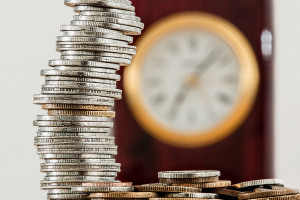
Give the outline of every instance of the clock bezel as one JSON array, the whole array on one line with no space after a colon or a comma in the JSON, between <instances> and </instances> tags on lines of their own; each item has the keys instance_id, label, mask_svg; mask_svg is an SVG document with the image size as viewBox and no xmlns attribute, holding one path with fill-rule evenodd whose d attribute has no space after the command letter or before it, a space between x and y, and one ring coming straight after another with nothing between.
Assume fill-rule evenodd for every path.
<instances>
[{"instance_id":1,"label":"clock bezel","mask_svg":"<svg viewBox=\"0 0 300 200\"><path fill-rule=\"evenodd\" d=\"M152 25L139 39L137 43L137 55L130 66L126 67L124 73L124 83L125 95L130 109L137 122L150 134L157 139L172 146L187 148L192 148L205 146L213 144L227 137L237 129L245 119L250 111L254 102L258 90L259 80L258 64L253 50L245 36L233 25L229 22L217 16L205 13L193 12L186 12L169 16ZM216 126L208 131L189 132L189 135L178 134L179 132L174 131L160 123L157 118L148 111L147 105L141 91L141 64L148 52L155 43L155 42L169 33L179 29L192 28L190 27L208 30L223 39L231 48L236 55L239 63L240 71L240 87L239 98L234 109L229 116Z\"/></svg>"}]
</instances>

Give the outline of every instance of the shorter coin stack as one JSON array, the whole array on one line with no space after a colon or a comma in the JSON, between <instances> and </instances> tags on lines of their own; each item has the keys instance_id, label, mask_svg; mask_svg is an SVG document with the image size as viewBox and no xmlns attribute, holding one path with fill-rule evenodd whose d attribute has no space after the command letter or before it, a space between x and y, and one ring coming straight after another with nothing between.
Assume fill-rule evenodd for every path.
<instances>
[{"instance_id":1,"label":"shorter coin stack","mask_svg":"<svg viewBox=\"0 0 300 200\"><path fill-rule=\"evenodd\" d=\"M300 199L299 189L286 188L283 184L283 181L279 179L263 179L261 180L256 180L239 183L226 188L217 188L208 190L209 192L213 192L219 194L221 198L226 199L233 199L244 200L248 199L265 200L295 200Z\"/></svg>"},{"instance_id":2,"label":"shorter coin stack","mask_svg":"<svg viewBox=\"0 0 300 200\"><path fill-rule=\"evenodd\" d=\"M135 191L142 192L157 192L160 197L150 198L150 200L199 200L210 199L210 200L219 198L218 194L212 193L201 193L202 188L199 187L198 183L209 183L208 181L212 182L216 182L219 180L220 172L218 171L166 171L162 172L158 172L158 176L160 180L160 183L145 184L138 186L134 186Z\"/></svg>"},{"instance_id":3,"label":"shorter coin stack","mask_svg":"<svg viewBox=\"0 0 300 200\"><path fill-rule=\"evenodd\" d=\"M160 172L159 171L158 176L160 183L165 183L169 184L173 186L182 186L198 188L221 188L226 187L231 185L231 181L229 181L219 180L220 172L221 171L208 170L206 171L172 171Z\"/></svg>"}]
</instances>

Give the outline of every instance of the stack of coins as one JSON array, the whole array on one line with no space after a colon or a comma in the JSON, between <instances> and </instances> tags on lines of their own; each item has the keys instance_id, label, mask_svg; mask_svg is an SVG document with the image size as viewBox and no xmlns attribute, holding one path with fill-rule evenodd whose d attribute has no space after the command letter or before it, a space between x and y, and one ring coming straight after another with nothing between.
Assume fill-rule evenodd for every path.
<instances>
[{"instance_id":1,"label":"stack of coins","mask_svg":"<svg viewBox=\"0 0 300 200\"><path fill-rule=\"evenodd\" d=\"M196 184L202 184L207 183L218 182L220 174L220 171L165 171L157 173L161 183L143 184L145 185L134 186L136 192L157 192L160 197L153 197L149 200L201 200L210 199L210 200L219 198L218 194L214 193L201 193L202 188Z\"/></svg>"},{"instance_id":2,"label":"stack of coins","mask_svg":"<svg viewBox=\"0 0 300 200\"><path fill-rule=\"evenodd\" d=\"M82 187L72 187L71 191L74 193L87 193L92 200L148 200L149 198L153 198L158 196L157 193L153 192L133 192L134 188L132 187L132 183L112 183L114 184L108 183L87 183L82 185L84 186Z\"/></svg>"},{"instance_id":3,"label":"stack of coins","mask_svg":"<svg viewBox=\"0 0 300 200\"><path fill-rule=\"evenodd\" d=\"M160 172L159 171L158 176L160 183L167 183L173 186L182 186L200 188L223 188L231 185L231 181L229 181L219 180L219 176L221 175L220 171L210 170L204 170L202 171L166 171Z\"/></svg>"},{"instance_id":4,"label":"stack of coins","mask_svg":"<svg viewBox=\"0 0 300 200\"><path fill-rule=\"evenodd\" d=\"M210 189L209 191L219 194L222 198L227 199L233 199L244 200L248 199L267 200L293 200L300 199L299 189L286 188L283 184L283 181L279 179L263 179L261 180L256 180L239 183L226 188L220 188Z\"/></svg>"},{"instance_id":5,"label":"stack of coins","mask_svg":"<svg viewBox=\"0 0 300 200\"><path fill-rule=\"evenodd\" d=\"M114 106L114 100L121 98L122 91L116 88L116 81L120 81L120 75L116 74L120 67L130 65L132 57L136 52L136 47L128 45L134 41L130 35L139 35L144 26L136 16L130 0L65 0L65 5L73 7L77 13L70 25L61 26L62 36L57 37L57 51L61 52L61 60L50 60L49 65L52 69L42 70L41 74L46 80L42 88L42 95L34 95L34 103L39 104L48 111L48 115L39 115L34 123L39 128L35 140L40 158L46 160L41 165L41 171L46 173L46 177L41 183L41 188L48 191L48 199L80 199L89 198L89 194L85 189L72 194L71 187L89 187L83 184L97 184L92 187L105 187L109 191L119 191L126 192L134 190L131 184L121 183L115 179L120 169L120 164L110 157L117 154L117 147L114 142L114 137L108 136L110 129L114 126L110 119L114 117L115 113L109 110ZM126 184L124 191L119 188Z\"/></svg>"}]
</instances>

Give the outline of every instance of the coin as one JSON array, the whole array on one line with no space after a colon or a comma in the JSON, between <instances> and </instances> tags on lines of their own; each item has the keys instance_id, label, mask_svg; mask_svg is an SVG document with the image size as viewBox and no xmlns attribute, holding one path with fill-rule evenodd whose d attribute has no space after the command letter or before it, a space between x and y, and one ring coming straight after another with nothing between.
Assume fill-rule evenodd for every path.
<instances>
[{"instance_id":1,"label":"coin","mask_svg":"<svg viewBox=\"0 0 300 200\"><path fill-rule=\"evenodd\" d=\"M240 189L240 188L244 188L256 186L267 185L278 185L283 184L283 181L280 179L263 179L259 180L256 180L244 182L232 185L232 187Z\"/></svg>"},{"instance_id":2,"label":"coin","mask_svg":"<svg viewBox=\"0 0 300 200\"><path fill-rule=\"evenodd\" d=\"M110 128L88 127L40 127L38 128L39 132L52 132L69 133L106 133L110 131Z\"/></svg>"},{"instance_id":3,"label":"coin","mask_svg":"<svg viewBox=\"0 0 300 200\"><path fill-rule=\"evenodd\" d=\"M100 137L94 138L65 138L61 139L49 138L50 137L46 138L37 137L36 139L35 137L35 145L60 145L58 144L66 145L70 144L71 145L83 144L88 145L110 145L114 144L114 137L106 137L98 138Z\"/></svg>"},{"instance_id":4,"label":"coin","mask_svg":"<svg viewBox=\"0 0 300 200\"><path fill-rule=\"evenodd\" d=\"M49 70L41 70L41 75L44 76L71 76L82 77L93 78L97 78L110 79L119 81L120 79L120 75L114 74L99 73L95 72L81 71L75 71L59 70L55 70L51 69Z\"/></svg>"},{"instance_id":5,"label":"coin","mask_svg":"<svg viewBox=\"0 0 300 200\"><path fill-rule=\"evenodd\" d=\"M131 192L135 189L132 187L72 187L71 190L73 193L84 192L88 192L92 193L97 192Z\"/></svg>"},{"instance_id":6,"label":"coin","mask_svg":"<svg viewBox=\"0 0 300 200\"><path fill-rule=\"evenodd\" d=\"M106 12L117 13L122 14L135 16L135 12L131 11L118 9L110 8L101 7L91 6L81 5L77 5L79 6L75 6L74 11L77 12L81 13L85 11L89 11L102 12Z\"/></svg>"},{"instance_id":7,"label":"coin","mask_svg":"<svg viewBox=\"0 0 300 200\"><path fill-rule=\"evenodd\" d=\"M236 199L239 195L246 194L245 192L241 192L241 191L234 190L223 188L210 188L205 190L208 192L213 193L215 193L221 195L232 197L236 197Z\"/></svg>"},{"instance_id":8,"label":"coin","mask_svg":"<svg viewBox=\"0 0 300 200\"><path fill-rule=\"evenodd\" d=\"M132 185L132 183L130 182L116 182L118 183L114 182L100 182L90 183L86 182L81 184L83 185L81 186L86 187L131 187Z\"/></svg>"},{"instance_id":9,"label":"coin","mask_svg":"<svg viewBox=\"0 0 300 200\"><path fill-rule=\"evenodd\" d=\"M114 99L109 97L94 96L74 95L34 95L34 103L37 104L47 104L51 103L58 104L83 104L88 105L113 106L114 104Z\"/></svg>"},{"instance_id":10,"label":"coin","mask_svg":"<svg viewBox=\"0 0 300 200\"><path fill-rule=\"evenodd\" d=\"M54 66L53 69L56 70L63 70L80 71L86 71L93 72L104 73L115 74L116 72L116 70L108 69L104 68L88 67L81 67L65 66Z\"/></svg>"},{"instance_id":11,"label":"coin","mask_svg":"<svg viewBox=\"0 0 300 200\"><path fill-rule=\"evenodd\" d=\"M62 55L66 56L71 55L89 56L95 56L110 57L123 58L131 60L132 59L132 55L126 54L115 53L103 52L84 51L62 51L61 54ZM81 32L75 31L73 32L64 32L64 34L68 33L69 34L79 34L84 33L86 32ZM78 67L70 66L73 68L77 68ZM95 68L93 67L84 67L87 68Z\"/></svg>"},{"instance_id":12,"label":"coin","mask_svg":"<svg viewBox=\"0 0 300 200\"><path fill-rule=\"evenodd\" d=\"M56 50L60 52L63 51L71 51L69 50L78 51L87 51L104 52L108 52L125 54L134 55L136 54L136 49L131 46L127 45L122 45L124 46L111 44L103 45L96 45L80 44L68 43L64 42L56 45ZM79 60L80 62L85 60Z\"/></svg>"},{"instance_id":13,"label":"coin","mask_svg":"<svg viewBox=\"0 0 300 200\"><path fill-rule=\"evenodd\" d=\"M73 139L90 138L93 138L104 137L108 136L108 133L71 133L65 132L59 133L61 132L37 132L37 137L47 138L58 139L64 139L68 138Z\"/></svg>"},{"instance_id":14,"label":"coin","mask_svg":"<svg viewBox=\"0 0 300 200\"><path fill-rule=\"evenodd\" d=\"M39 121L37 120L33 122L34 127L35 126L52 126L57 127L62 126L60 127L71 126L75 126L92 127L112 127L113 125L113 123L111 122L91 122L73 121Z\"/></svg>"},{"instance_id":15,"label":"coin","mask_svg":"<svg viewBox=\"0 0 300 200\"><path fill-rule=\"evenodd\" d=\"M211 177L207 177L191 178L161 178L160 177L159 182L164 183L197 183L208 182L212 182L219 181L219 176L215 176Z\"/></svg>"},{"instance_id":16,"label":"coin","mask_svg":"<svg viewBox=\"0 0 300 200\"><path fill-rule=\"evenodd\" d=\"M49 199L87 199L89 198L87 194L48 194L47 197Z\"/></svg>"},{"instance_id":17,"label":"coin","mask_svg":"<svg viewBox=\"0 0 300 200\"><path fill-rule=\"evenodd\" d=\"M67 182L84 181L96 181L101 180L99 181L104 180L113 180L113 177L105 177L89 176L60 176L56 177L52 176L50 177L46 177L45 176L44 181L52 181L56 182L60 181L63 182Z\"/></svg>"},{"instance_id":18,"label":"coin","mask_svg":"<svg viewBox=\"0 0 300 200\"><path fill-rule=\"evenodd\" d=\"M120 66L118 64L102 62L93 61L75 60L49 60L49 66L76 66L93 67L97 67L113 69L118 70L120 69Z\"/></svg>"},{"instance_id":19,"label":"coin","mask_svg":"<svg viewBox=\"0 0 300 200\"><path fill-rule=\"evenodd\" d=\"M92 5L97 5L103 7L107 7L123 9L124 10L135 11L135 8L128 3L126 3L119 1L113 0L109 1L105 0L65 0L65 5L72 7L79 5L87 5L85 4Z\"/></svg>"},{"instance_id":20,"label":"coin","mask_svg":"<svg viewBox=\"0 0 300 200\"><path fill-rule=\"evenodd\" d=\"M158 194L154 192L113 192L111 193L91 193L90 196L92 198L105 198L105 199L109 198L116 199L114 198L123 199L123 198L125 199L129 198L131 199L135 198L134 199L140 198L139 199L147 198L151 198L158 197Z\"/></svg>"},{"instance_id":21,"label":"coin","mask_svg":"<svg viewBox=\"0 0 300 200\"><path fill-rule=\"evenodd\" d=\"M142 185L138 186L134 186L135 191L142 192L199 192L199 188L188 187L178 186L169 186L151 185Z\"/></svg>"},{"instance_id":22,"label":"coin","mask_svg":"<svg viewBox=\"0 0 300 200\"><path fill-rule=\"evenodd\" d=\"M212 170L204 170L200 171L163 171L158 173L158 178L193 178L197 178L210 177L221 176L220 171Z\"/></svg>"},{"instance_id":23,"label":"coin","mask_svg":"<svg viewBox=\"0 0 300 200\"><path fill-rule=\"evenodd\" d=\"M87 116L69 115L56 115L52 116L46 115L38 115L37 118L38 121L68 121L85 122L108 122L108 118L107 117L91 116Z\"/></svg>"},{"instance_id":24,"label":"coin","mask_svg":"<svg viewBox=\"0 0 300 200\"><path fill-rule=\"evenodd\" d=\"M116 81L115 80L111 80L98 78L92 78L80 77L76 77L58 76L46 76L45 78L45 82L50 81L63 81L74 82L78 82L95 83L101 83L105 84L116 85Z\"/></svg>"},{"instance_id":25,"label":"coin","mask_svg":"<svg viewBox=\"0 0 300 200\"><path fill-rule=\"evenodd\" d=\"M196 183L187 183L173 184L171 185L178 186L192 187L207 188L218 188L231 186L231 181L218 181L214 182L210 182Z\"/></svg>"},{"instance_id":26,"label":"coin","mask_svg":"<svg viewBox=\"0 0 300 200\"><path fill-rule=\"evenodd\" d=\"M199 198L151 198L148 200L216 200L218 199L213 199Z\"/></svg>"},{"instance_id":27,"label":"coin","mask_svg":"<svg viewBox=\"0 0 300 200\"><path fill-rule=\"evenodd\" d=\"M256 192L250 193L240 194L239 193L238 198L242 200L243 199L254 199L267 197L280 196L286 195L297 194L299 193L299 190L297 189L287 188L278 190L274 190L266 189L256 188L258 189L254 191Z\"/></svg>"},{"instance_id":28,"label":"coin","mask_svg":"<svg viewBox=\"0 0 300 200\"><path fill-rule=\"evenodd\" d=\"M164 194L163 197L176 198L196 198L213 199L218 199L219 196L217 194L207 193L167 193L169 194Z\"/></svg>"},{"instance_id":29,"label":"coin","mask_svg":"<svg viewBox=\"0 0 300 200\"><path fill-rule=\"evenodd\" d=\"M130 20L140 22L141 20L142 19L134 15L123 14L121 13L107 12L91 11L81 11L80 14L80 16L94 16L105 17L118 18Z\"/></svg>"},{"instance_id":30,"label":"coin","mask_svg":"<svg viewBox=\"0 0 300 200\"><path fill-rule=\"evenodd\" d=\"M47 172L46 175L47 177L58 176L95 176L104 177L102 176L107 177L115 177L117 176L117 172L83 172L79 171L75 172L70 171L72 172Z\"/></svg>"},{"instance_id":31,"label":"coin","mask_svg":"<svg viewBox=\"0 0 300 200\"><path fill-rule=\"evenodd\" d=\"M53 115L51 116L58 115L62 115L64 116L69 115L76 116L74 115L85 116L96 116L105 117L114 118L115 116L115 112L113 111L91 111L73 110L49 110L48 113L48 115Z\"/></svg>"},{"instance_id":32,"label":"coin","mask_svg":"<svg viewBox=\"0 0 300 200\"><path fill-rule=\"evenodd\" d=\"M101 111L108 111L110 107L109 106L105 106L89 105L85 105L67 104L42 104L42 109L49 110L84 110Z\"/></svg>"},{"instance_id":33,"label":"coin","mask_svg":"<svg viewBox=\"0 0 300 200\"><path fill-rule=\"evenodd\" d=\"M110 159L111 157L111 155L105 154L70 154L72 153L67 154L63 153L53 154L49 153L51 154L40 154L40 158L43 159L73 159L71 158L78 159Z\"/></svg>"}]
</instances>

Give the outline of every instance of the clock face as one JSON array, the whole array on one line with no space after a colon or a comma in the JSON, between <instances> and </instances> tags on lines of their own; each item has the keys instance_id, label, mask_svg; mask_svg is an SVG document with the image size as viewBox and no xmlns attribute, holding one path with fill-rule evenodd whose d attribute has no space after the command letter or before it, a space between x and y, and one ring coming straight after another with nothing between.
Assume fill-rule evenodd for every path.
<instances>
[{"instance_id":1,"label":"clock face","mask_svg":"<svg viewBox=\"0 0 300 200\"><path fill-rule=\"evenodd\" d=\"M141 65L141 91L149 112L161 123L170 129L174 129L181 134L197 134L213 128L229 116L234 109L239 97L239 90L240 68L237 56L225 41L211 32L201 29L191 28L173 31L156 41L152 47L148 52Z\"/></svg>"},{"instance_id":2,"label":"clock face","mask_svg":"<svg viewBox=\"0 0 300 200\"><path fill-rule=\"evenodd\" d=\"M130 108L135 118L146 131L157 139L170 145L191 148L213 144L225 138L236 130L246 117L250 110L255 98L259 80L258 67L254 53L248 41L236 27L219 17L202 13L183 13L168 17L149 28L143 35L137 45L138 50L131 66L125 68L124 77L125 94Z\"/></svg>"}]
</instances>

